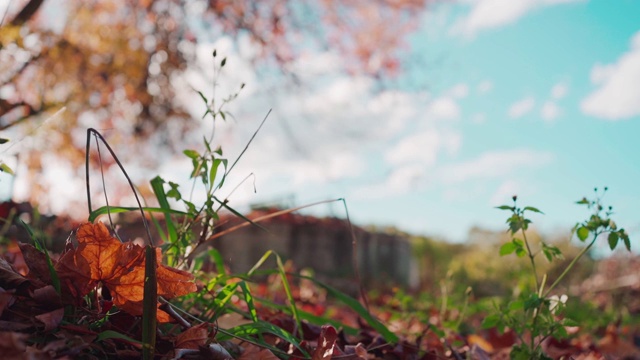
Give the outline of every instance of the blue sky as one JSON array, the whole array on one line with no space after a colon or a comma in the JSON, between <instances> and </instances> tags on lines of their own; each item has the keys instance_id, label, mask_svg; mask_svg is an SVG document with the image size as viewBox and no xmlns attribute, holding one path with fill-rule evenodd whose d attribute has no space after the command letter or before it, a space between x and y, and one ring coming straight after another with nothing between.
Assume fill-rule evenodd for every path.
<instances>
[{"instance_id":1,"label":"blue sky","mask_svg":"<svg viewBox=\"0 0 640 360\"><path fill-rule=\"evenodd\" d=\"M364 76L348 77L332 66L345 60L335 51L305 53L288 68L306 84L299 88L270 71L257 71L247 59L255 49L247 42L222 38L213 43L201 43L197 51L203 69L211 69L211 49L229 58L216 94L229 94L242 83L248 84L230 108L237 120L216 126L216 139L230 159L236 158L268 110L273 109L266 124L218 195L225 197L250 173L255 175L231 194L230 204L244 210L252 203L284 201L293 206L339 197L346 197L352 220L361 225L394 226L413 233L438 236L453 241L465 241L469 227L478 226L496 230L503 228L506 214L494 209L518 193L521 205L537 206L547 215L531 217L544 233L567 232L589 213L573 203L584 195L592 196L594 187L610 187L604 202L614 206L616 220L636 239L640 237L640 21L640 1L624 0L462 0L452 4L441 4L425 13L422 25L411 37L403 60L405 72L384 87ZM209 95L213 74L187 70L183 77L171 80L180 90L178 100L188 105L196 118L205 111L193 87ZM164 178L186 185L190 164L178 155L159 170ZM72 172L60 167L51 174L59 183L50 185L53 193L74 196L72 181L83 187L82 179L70 179ZM309 211L314 214L345 216L339 204L317 206ZM17 181L16 195L28 193L28 184ZM138 174L139 181L152 178L156 174ZM193 134L194 148L202 134Z\"/></svg>"},{"instance_id":2,"label":"blue sky","mask_svg":"<svg viewBox=\"0 0 640 360\"><path fill-rule=\"evenodd\" d=\"M265 113L272 108L274 112L238 167L232 185L250 173L254 174L257 193L253 193L253 182L246 183L231 196L231 203L241 208L249 203L294 199L295 206L336 197L346 197L352 219L359 224L391 225L413 233L438 236L453 241L465 241L468 229L475 225L495 230L503 228L506 214L492 208L519 194L520 204L540 207L547 215L533 217L534 222L544 233L567 232L590 213L573 203L583 196L592 196L594 187L610 187L604 202L614 206L616 220L637 238L640 233L640 49L640 1L478 0L441 5L425 14L422 28L410 37L410 46L403 60L407 71L383 88L365 77L345 77L330 66L342 59L334 52L304 54L290 69L305 81L306 87L284 86L278 77L263 77L242 60L242 46L236 47L227 38L201 47L202 62L209 61L212 47L231 57L222 82L229 89L244 81L248 87L231 109L239 120L217 127L217 136L230 159L237 155ZM313 208L312 213L344 215L338 204ZM207 81L191 73L184 80L197 88L207 88ZM171 178L179 160L166 166L164 176ZM194 104L194 114L203 110Z\"/></svg>"}]
</instances>

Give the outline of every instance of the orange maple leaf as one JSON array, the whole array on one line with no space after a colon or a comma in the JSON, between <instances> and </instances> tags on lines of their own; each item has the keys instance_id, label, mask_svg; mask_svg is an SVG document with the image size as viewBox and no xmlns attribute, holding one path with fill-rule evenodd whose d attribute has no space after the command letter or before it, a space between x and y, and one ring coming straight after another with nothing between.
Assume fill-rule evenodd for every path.
<instances>
[{"instance_id":1,"label":"orange maple leaf","mask_svg":"<svg viewBox=\"0 0 640 360\"><path fill-rule=\"evenodd\" d=\"M106 226L101 223L84 223L77 229L76 236L78 243L78 247L65 252L55 266L63 288L69 291L69 295L77 301L101 284L108 288L113 298L113 304L119 308L133 315L141 315L143 311L144 282L145 274L145 253L144 248L131 242L123 243L111 236ZM197 290L190 273L163 265L161 265L161 249L155 248L158 266L156 271L158 295L167 299L188 294ZM169 322L170 318L166 312L158 310L158 322Z\"/></svg>"}]
</instances>

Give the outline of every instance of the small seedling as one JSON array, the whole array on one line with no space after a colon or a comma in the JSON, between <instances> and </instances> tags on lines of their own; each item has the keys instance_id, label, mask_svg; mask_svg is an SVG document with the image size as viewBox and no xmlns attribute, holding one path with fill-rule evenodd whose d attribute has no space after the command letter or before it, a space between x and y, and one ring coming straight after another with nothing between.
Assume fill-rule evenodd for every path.
<instances>
[{"instance_id":1,"label":"small seedling","mask_svg":"<svg viewBox=\"0 0 640 360\"><path fill-rule=\"evenodd\" d=\"M592 201L584 197L576 204L585 205L593 212L588 219L576 225L572 232L582 242L590 241L566 267L550 286L546 286L547 274L539 275L535 259L540 253L550 262L563 257L560 248L541 241L536 248L527 237L527 231L532 221L526 216L527 212L543 214L539 209L529 206L521 208L517 206L517 197L513 196L513 205L503 205L496 208L512 213L507 220L511 240L500 247L499 254L503 256L513 254L519 257L527 257L531 265L531 275L535 283L535 288L522 292L518 298L501 307L496 305L494 313L487 316L482 323L484 328L496 327L503 332L507 327L515 332L520 339L520 343L512 348L511 359L550 359L542 351L542 342L549 337L562 338L567 337L566 327L578 325L574 321L562 315L567 299L566 295L550 295L573 268L578 261L592 248L598 238L606 233L610 249L614 250L621 241L630 251L630 240L625 230L617 227L616 223L610 218L613 213L611 205L606 208L602 205L602 198L608 189L605 187L601 194L594 188L595 197Z\"/></svg>"}]
</instances>

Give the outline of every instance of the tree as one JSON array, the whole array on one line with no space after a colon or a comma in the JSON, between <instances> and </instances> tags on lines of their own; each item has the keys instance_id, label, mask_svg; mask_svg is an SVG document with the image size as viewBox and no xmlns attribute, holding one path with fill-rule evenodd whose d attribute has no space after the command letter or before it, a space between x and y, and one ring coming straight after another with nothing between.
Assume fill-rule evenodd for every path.
<instances>
[{"instance_id":1,"label":"tree","mask_svg":"<svg viewBox=\"0 0 640 360\"><path fill-rule=\"evenodd\" d=\"M337 48L344 56L344 64L335 64L347 72L383 77L392 76L400 70L400 55L405 45L404 38L418 23L429 0L301 0L211 0L207 1L165 0L65 1L62 8L54 8L55 2L40 0L11 2L0 29L0 132L25 122L26 128L33 128L43 119L65 106L66 110L56 121L54 132L48 133L40 147L21 155L34 176L45 166L38 151L45 150L65 159L76 169L84 162L84 128L88 118L97 119L100 129L114 129L108 136L113 145L135 144L129 153L134 154L150 142L173 149L194 125L185 109L176 102L172 79L193 64L195 47L203 39L225 35L247 36L261 49L255 58L256 63L275 67L286 73L286 66L303 51ZM155 166L157 158L139 158L142 166Z\"/></svg>"}]
</instances>

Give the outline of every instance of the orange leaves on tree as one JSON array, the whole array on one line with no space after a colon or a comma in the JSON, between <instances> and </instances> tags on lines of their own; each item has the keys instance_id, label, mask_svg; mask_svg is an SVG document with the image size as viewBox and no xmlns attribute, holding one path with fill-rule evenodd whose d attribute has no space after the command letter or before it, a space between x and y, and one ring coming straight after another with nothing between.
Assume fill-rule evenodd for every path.
<instances>
[{"instance_id":1,"label":"orange leaves on tree","mask_svg":"<svg viewBox=\"0 0 640 360\"><path fill-rule=\"evenodd\" d=\"M144 248L131 242L123 243L111 236L106 226L101 223L94 224L86 223L80 226L76 233L78 247L65 252L55 266L63 288L77 301L100 285L107 287L113 298L113 304L119 308L133 315L141 315L143 311L143 305L145 270L145 253ZM197 291L196 286L193 282L193 277L190 273L169 267L161 264L161 249L155 248L158 267L156 272L158 288L158 296L169 298L185 295ZM163 322L171 321L169 315L158 309L158 321Z\"/></svg>"}]
</instances>

